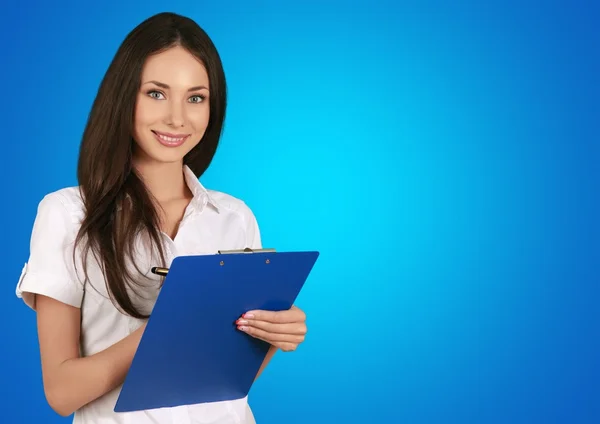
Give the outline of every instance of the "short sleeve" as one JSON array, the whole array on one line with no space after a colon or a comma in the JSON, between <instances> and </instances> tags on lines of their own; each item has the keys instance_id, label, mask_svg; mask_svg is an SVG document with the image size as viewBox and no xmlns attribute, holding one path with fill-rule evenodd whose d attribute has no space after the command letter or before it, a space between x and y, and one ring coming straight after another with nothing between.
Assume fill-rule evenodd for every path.
<instances>
[{"instance_id":1,"label":"short sleeve","mask_svg":"<svg viewBox=\"0 0 600 424\"><path fill-rule=\"evenodd\" d=\"M72 250L77 228L75 221L58 194L52 193L43 198L39 204L30 239L30 253L29 258L23 269L17 285L16 294L30 307L35 310L35 297L38 293L75 307L81 307L83 296L83 286L77 281L73 259Z\"/></svg>"},{"instance_id":2,"label":"short sleeve","mask_svg":"<svg viewBox=\"0 0 600 424\"><path fill-rule=\"evenodd\" d=\"M249 207L246 204L244 210L245 214L246 230L246 241L247 247L250 247L252 249L262 249L262 243L259 225L255 216Z\"/></svg>"}]
</instances>

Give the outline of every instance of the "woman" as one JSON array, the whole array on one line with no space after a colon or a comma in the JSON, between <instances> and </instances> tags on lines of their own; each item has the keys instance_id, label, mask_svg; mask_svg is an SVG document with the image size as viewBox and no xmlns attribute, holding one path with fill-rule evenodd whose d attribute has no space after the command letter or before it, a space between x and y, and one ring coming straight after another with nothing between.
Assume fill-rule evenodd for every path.
<instances>
[{"instance_id":1,"label":"woman","mask_svg":"<svg viewBox=\"0 0 600 424\"><path fill-rule=\"evenodd\" d=\"M17 294L36 311L45 395L50 406L63 417L74 413L74 423L250 423L255 421L245 399L121 414L112 411L161 284L161 279L148 271L153 264L164 263L167 267L175 256L214 253L219 250L261 247L261 239L254 215L244 202L224 193L205 189L198 180L210 164L220 137L226 104L225 78L219 56L208 36L191 19L163 12L143 22L126 37L102 81L83 135L78 166L79 185L50 193L40 202L31 237L30 256L18 284ZM238 329L270 343L271 347L261 369L268 363L277 349L292 351L303 341L306 329L304 312L293 308L282 312L250 311L238 320Z\"/></svg>"}]
</instances>

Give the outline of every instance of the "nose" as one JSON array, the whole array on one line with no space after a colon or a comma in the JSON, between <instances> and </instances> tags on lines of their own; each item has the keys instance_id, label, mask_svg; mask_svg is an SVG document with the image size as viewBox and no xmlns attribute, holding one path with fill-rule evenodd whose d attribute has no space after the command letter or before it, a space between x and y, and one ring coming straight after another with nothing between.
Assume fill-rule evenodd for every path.
<instances>
[{"instance_id":1,"label":"nose","mask_svg":"<svg viewBox=\"0 0 600 424\"><path fill-rule=\"evenodd\" d=\"M184 109L181 104L177 101L171 101L169 105L169 109L167 118L167 122L169 126L176 127L183 127L185 123Z\"/></svg>"}]
</instances>

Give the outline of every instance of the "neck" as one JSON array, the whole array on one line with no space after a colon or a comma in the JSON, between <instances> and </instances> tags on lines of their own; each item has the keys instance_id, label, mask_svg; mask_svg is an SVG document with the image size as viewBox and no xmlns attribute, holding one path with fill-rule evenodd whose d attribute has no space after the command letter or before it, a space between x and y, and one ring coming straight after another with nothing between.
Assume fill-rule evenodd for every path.
<instances>
[{"instance_id":1,"label":"neck","mask_svg":"<svg viewBox=\"0 0 600 424\"><path fill-rule=\"evenodd\" d=\"M160 203L163 203L178 199L191 197L190 191L185 181L182 162L164 163L151 163L138 161L135 165L135 168L139 174L147 188L155 199Z\"/></svg>"}]
</instances>

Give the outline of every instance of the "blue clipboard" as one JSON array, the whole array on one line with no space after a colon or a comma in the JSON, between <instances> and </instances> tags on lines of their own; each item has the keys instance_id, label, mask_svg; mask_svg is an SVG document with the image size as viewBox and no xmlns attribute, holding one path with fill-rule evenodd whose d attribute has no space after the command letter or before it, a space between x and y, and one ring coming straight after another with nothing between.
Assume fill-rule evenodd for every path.
<instances>
[{"instance_id":1,"label":"blue clipboard","mask_svg":"<svg viewBox=\"0 0 600 424\"><path fill-rule=\"evenodd\" d=\"M247 249L241 253L233 251L207 255L175 257L165 279L115 406L114 412L125 412L238 399L247 396L270 345L237 330L235 322L244 312L257 309L277 311L289 309L293 304L320 254L314 251L298 252L251 251Z\"/></svg>"}]
</instances>

